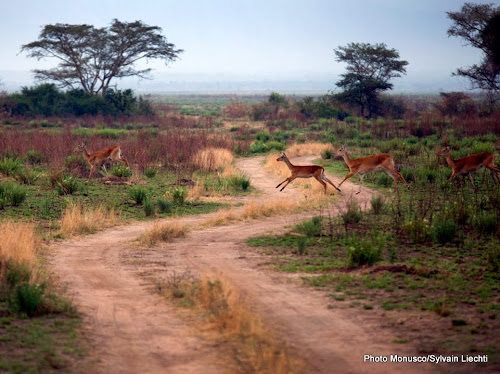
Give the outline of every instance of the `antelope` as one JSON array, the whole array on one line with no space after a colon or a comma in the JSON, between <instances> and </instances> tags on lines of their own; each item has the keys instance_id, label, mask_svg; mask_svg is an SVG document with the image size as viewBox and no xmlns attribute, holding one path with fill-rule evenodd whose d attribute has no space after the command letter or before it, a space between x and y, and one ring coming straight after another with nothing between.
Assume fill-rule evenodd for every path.
<instances>
[{"instance_id":1,"label":"antelope","mask_svg":"<svg viewBox=\"0 0 500 374\"><path fill-rule=\"evenodd\" d=\"M336 153L337 156L342 156L344 161L349 168L349 172L339 185L340 186L347 179L357 174L359 175L360 185L359 191L355 193L360 194L363 181L364 174L375 171L382 168L394 181L394 189L396 192L398 178L408 187L408 184L401 174L395 169L394 160L389 154L380 154L354 159L350 159L349 154L344 145L342 146Z\"/></svg>"},{"instance_id":2,"label":"antelope","mask_svg":"<svg viewBox=\"0 0 500 374\"><path fill-rule=\"evenodd\" d=\"M128 161L124 158L122 158L122 152L120 146L110 146L90 154L87 150L85 143L81 143L74 151L82 151L84 156L91 167L88 179L89 181L95 166L101 166L107 174L107 171L104 163L108 160L116 161L124 163L128 168L129 166Z\"/></svg>"},{"instance_id":3,"label":"antelope","mask_svg":"<svg viewBox=\"0 0 500 374\"><path fill-rule=\"evenodd\" d=\"M496 179L500 184L500 178L498 173L500 173L500 168L494 165L494 162L497 155L486 152L482 152L465 157L454 160L451 155L451 146L446 146L445 148L435 154L439 156L443 154L448 164L452 169L452 173L447 182L448 183L459 174L466 174L474 187L474 183L470 173L479 170L482 166L490 170L494 173Z\"/></svg>"},{"instance_id":4,"label":"antelope","mask_svg":"<svg viewBox=\"0 0 500 374\"><path fill-rule=\"evenodd\" d=\"M289 160L285 153L284 153L276 160L285 162L291 172L291 176L287 178L282 182L276 186L276 188L280 187L283 183L287 182L280 190L280 192L292 181L297 178L309 178L314 177L317 181L323 185L325 194L326 194L327 186L325 181L332 185L336 189L340 192L340 189L331 182L325 175L323 167L317 165L301 166L297 166L292 164Z\"/></svg>"}]
</instances>

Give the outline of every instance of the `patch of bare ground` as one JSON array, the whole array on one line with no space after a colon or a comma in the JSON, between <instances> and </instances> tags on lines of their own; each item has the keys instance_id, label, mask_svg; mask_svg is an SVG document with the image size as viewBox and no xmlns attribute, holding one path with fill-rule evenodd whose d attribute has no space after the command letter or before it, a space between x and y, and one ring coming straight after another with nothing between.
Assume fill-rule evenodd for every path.
<instances>
[{"instance_id":1,"label":"patch of bare ground","mask_svg":"<svg viewBox=\"0 0 500 374\"><path fill-rule=\"evenodd\" d=\"M406 331L405 321L412 319L427 323L430 317L405 314L403 323L399 323L395 313L338 308L325 293L303 287L296 278L273 272L263 265L268 259L247 248L243 243L246 238L273 232L300 222L315 213L281 215L214 227L196 228L198 224L215 215L181 218L182 223L194 227L186 238L147 249L139 248L132 241L148 230L152 223L142 223L110 229L88 237L65 241L53 246L53 256L49 259L51 268L67 286L79 310L83 313L89 333L93 340L99 363L92 368L92 372L151 373L237 373L246 371L238 363L237 352L229 350L225 344L200 329L195 316L168 303L158 293L156 287L174 274L188 273L199 275L213 272L220 273L235 286L276 337L289 347L291 353L304 361L307 373L387 373L391 372L428 373L437 371L458 372L465 367L427 364L383 363L364 362L364 355L383 356L421 356L412 340L403 345L395 343ZM292 184L280 193L275 187L279 181L262 168L262 157L237 160L237 167L250 177L252 185L261 191L260 200L282 195L293 200L304 194ZM342 186L343 193L330 209L337 212L352 196L357 186L347 182ZM362 207L369 205L373 191L363 187L362 193L354 197ZM297 164L311 163L312 157L303 157L292 160ZM331 177L337 185L341 179Z\"/></svg>"}]
</instances>

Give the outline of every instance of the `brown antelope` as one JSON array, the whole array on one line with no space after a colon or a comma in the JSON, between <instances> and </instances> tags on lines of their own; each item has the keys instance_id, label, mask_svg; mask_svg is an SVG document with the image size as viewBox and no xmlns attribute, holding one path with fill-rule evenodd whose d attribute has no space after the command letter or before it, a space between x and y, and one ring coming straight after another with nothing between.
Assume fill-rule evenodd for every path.
<instances>
[{"instance_id":1,"label":"brown antelope","mask_svg":"<svg viewBox=\"0 0 500 374\"><path fill-rule=\"evenodd\" d=\"M350 159L348 152L344 144L336 153L337 156L342 156L350 171L339 185L340 186L347 179L357 174L359 175L360 185L360 189L356 194L360 194L364 175L366 173L382 169L394 180L394 190L397 190L397 182L399 178L407 187L409 186L401 174L395 169L394 160L389 154L380 154L354 159Z\"/></svg>"},{"instance_id":2,"label":"brown antelope","mask_svg":"<svg viewBox=\"0 0 500 374\"><path fill-rule=\"evenodd\" d=\"M287 178L282 182L275 187L277 188L287 181L287 183L279 190L282 191L292 181L297 178L307 178L314 177L318 182L322 184L324 188L324 192L326 193L327 187L325 181L332 185L336 189L340 192L340 189L333 184L325 175L323 167L317 165L301 166L297 166L292 164L287 157L284 152L277 160L285 162L291 172L291 176Z\"/></svg>"},{"instance_id":3,"label":"brown antelope","mask_svg":"<svg viewBox=\"0 0 500 374\"><path fill-rule=\"evenodd\" d=\"M74 151L82 151L84 156L91 167L88 179L89 181L95 167L98 166L102 167L107 174L105 163L107 160L116 161L124 163L128 168L129 166L128 161L124 158L122 158L122 152L120 146L110 146L90 154L87 150L85 143L80 144Z\"/></svg>"},{"instance_id":4,"label":"brown antelope","mask_svg":"<svg viewBox=\"0 0 500 374\"><path fill-rule=\"evenodd\" d=\"M500 167L495 166L494 162L497 155L486 152L482 152L465 157L454 160L451 155L451 147L449 145L440 151L436 152L436 155L443 155L445 158L448 164L452 169L452 173L447 182L448 183L459 174L466 174L474 187L474 183L470 173L479 170L482 166L490 170L494 173L496 179L500 184L500 178L498 173L500 173Z\"/></svg>"}]
</instances>

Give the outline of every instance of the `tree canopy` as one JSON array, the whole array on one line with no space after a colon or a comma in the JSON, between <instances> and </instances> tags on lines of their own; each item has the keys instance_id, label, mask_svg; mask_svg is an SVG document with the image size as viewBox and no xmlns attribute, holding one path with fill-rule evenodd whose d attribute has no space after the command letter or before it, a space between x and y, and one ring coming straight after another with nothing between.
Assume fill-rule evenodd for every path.
<instances>
[{"instance_id":1,"label":"tree canopy","mask_svg":"<svg viewBox=\"0 0 500 374\"><path fill-rule=\"evenodd\" d=\"M493 4L481 4L465 3L459 12L447 12L448 17L453 21L453 25L447 30L448 36L455 36L463 39L465 43L481 50L483 54L481 62L465 68L458 68L453 75L466 77L470 80L472 87L488 91L493 101L497 100L500 92L500 7L494 7Z\"/></svg>"},{"instance_id":2,"label":"tree canopy","mask_svg":"<svg viewBox=\"0 0 500 374\"><path fill-rule=\"evenodd\" d=\"M162 28L155 26L149 26L140 21L130 22L124 22L114 19L109 27L99 28L90 25L52 24L44 26L39 36L38 40L22 46L21 51L26 52L28 56L39 59L52 58L59 60L59 65L55 68L46 70L40 69L34 70L36 78L43 81L52 81L57 83L59 87L73 89L80 88L89 93L105 95L113 79L135 76L147 79L151 69L140 69L135 66L141 60L161 59L167 64L177 59L182 50L178 49L161 34Z\"/></svg>"},{"instance_id":3,"label":"tree canopy","mask_svg":"<svg viewBox=\"0 0 500 374\"><path fill-rule=\"evenodd\" d=\"M340 46L334 50L337 62L343 62L347 64L347 73L341 75L342 79L335 84L345 90L336 96L338 99L349 103L359 105L361 114L369 118L378 111L378 96L380 92L392 89L393 85L389 82L392 78L399 77L406 72L407 61L399 60L399 53L394 49L390 49L383 43L378 43L374 45L367 43L350 43L346 46Z\"/></svg>"}]
</instances>

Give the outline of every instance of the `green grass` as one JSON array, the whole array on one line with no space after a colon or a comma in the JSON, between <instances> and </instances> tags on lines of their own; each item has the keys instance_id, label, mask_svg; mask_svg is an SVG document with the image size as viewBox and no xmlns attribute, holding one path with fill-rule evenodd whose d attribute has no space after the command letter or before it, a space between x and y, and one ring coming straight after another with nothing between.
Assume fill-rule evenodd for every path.
<instances>
[{"instance_id":1,"label":"green grass","mask_svg":"<svg viewBox=\"0 0 500 374\"><path fill-rule=\"evenodd\" d=\"M19 318L6 314L6 304L0 302L0 315L6 315L0 318L0 366L0 372L19 373L33 373L59 371L63 372L70 371L73 361L84 359L89 348L89 343L81 332L82 322L77 314L70 312L52 314L31 318Z\"/></svg>"}]
</instances>

